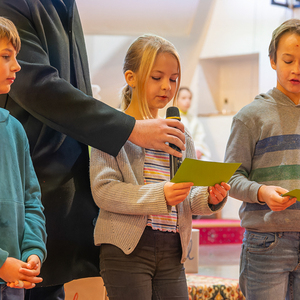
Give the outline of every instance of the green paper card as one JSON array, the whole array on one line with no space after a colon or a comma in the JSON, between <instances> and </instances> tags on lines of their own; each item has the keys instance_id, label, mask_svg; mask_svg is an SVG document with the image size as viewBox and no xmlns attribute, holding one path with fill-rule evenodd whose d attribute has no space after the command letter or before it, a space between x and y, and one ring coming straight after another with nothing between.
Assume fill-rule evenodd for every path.
<instances>
[{"instance_id":1,"label":"green paper card","mask_svg":"<svg viewBox=\"0 0 300 300\"><path fill-rule=\"evenodd\" d=\"M242 163L223 163L207 161L196 160L196 159L185 158L175 175L170 182L178 183L183 182L193 182L195 186L212 186L218 183L224 182L228 182L231 177L241 164Z\"/></svg>"},{"instance_id":2,"label":"green paper card","mask_svg":"<svg viewBox=\"0 0 300 300\"><path fill-rule=\"evenodd\" d=\"M293 190L288 192L280 196L289 196L296 197L298 202L299 200L300 202L300 189L295 189Z\"/></svg>"}]
</instances>

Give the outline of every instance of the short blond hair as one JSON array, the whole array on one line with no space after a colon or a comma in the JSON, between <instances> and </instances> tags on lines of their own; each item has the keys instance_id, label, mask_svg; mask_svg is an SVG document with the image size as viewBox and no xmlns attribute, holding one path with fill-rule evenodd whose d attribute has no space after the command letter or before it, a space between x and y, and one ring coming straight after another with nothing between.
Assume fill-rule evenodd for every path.
<instances>
[{"instance_id":1,"label":"short blond hair","mask_svg":"<svg viewBox=\"0 0 300 300\"><path fill-rule=\"evenodd\" d=\"M153 118L148 107L146 96L146 84L154 64L157 55L161 53L168 53L173 55L176 59L178 63L178 73L177 86L173 100L173 103L177 97L178 89L180 85L181 73L181 69L179 55L173 44L161 37L156 35L147 34L137 38L131 45L128 50L124 60L123 73L129 70L137 74L137 81L136 90L139 101L139 110L144 119L148 119ZM132 93L131 88L126 84L122 91L121 98L121 109L124 110L128 107L131 101Z\"/></svg>"},{"instance_id":2,"label":"short blond hair","mask_svg":"<svg viewBox=\"0 0 300 300\"><path fill-rule=\"evenodd\" d=\"M17 53L19 52L21 47L21 43L19 35L16 27L13 22L6 18L2 17L0 17L0 39L7 38L10 43L12 44L15 49Z\"/></svg>"}]
</instances>

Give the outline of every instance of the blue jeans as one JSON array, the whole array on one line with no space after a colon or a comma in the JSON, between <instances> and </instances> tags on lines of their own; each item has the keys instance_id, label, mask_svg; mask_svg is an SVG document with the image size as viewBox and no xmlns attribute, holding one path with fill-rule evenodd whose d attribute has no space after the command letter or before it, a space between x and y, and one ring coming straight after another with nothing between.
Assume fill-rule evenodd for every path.
<instances>
[{"instance_id":1,"label":"blue jeans","mask_svg":"<svg viewBox=\"0 0 300 300\"><path fill-rule=\"evenodd\" d=\"M24 289L18 289L7 287L6 284L0 284L1 291L0 296L0 300L23 300L24 298Z\"/></svg>"},{"instance_id":2,"label":"blue jeans","mask_svg":"<svg viewBox=\"0 0 300 300\"><path fill-rule=\"evenodd\" d=\"M246 231L244 236L242 248L240 268L240 287L247 300L281 300L285 299L290 300L300 300L300 265L299 256L300 232L261 233Z\"/></svg>"},{"instance_id":3,"label":"blue jeans","mask_svg":"<svg viewBox=\"0 0 300 300\"><path fill-rule=\"evenodd\" d=\"M188 300L188 293L184 265L180 262L182 252L180 238L178 233L163 232L146 227L146 228L137 246L131 254L127 255L120 249L114 245L106 244L102 244L100 248L100 263L101 275L107 290L109 299L112 300L149 300L153 299L174 300Z\"/></svg>"}]
</instances>

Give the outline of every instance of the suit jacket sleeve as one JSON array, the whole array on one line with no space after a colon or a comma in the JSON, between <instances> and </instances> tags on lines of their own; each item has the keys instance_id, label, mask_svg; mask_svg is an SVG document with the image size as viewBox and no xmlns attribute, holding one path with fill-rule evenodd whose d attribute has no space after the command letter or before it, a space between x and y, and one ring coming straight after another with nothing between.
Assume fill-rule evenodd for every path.
<instances>
[{"instance_id":1,"label":"suit jacket sleeve","mask_svg":"<svg viewBox=\"0 0 300 300\"><path fill-rule=\"evenodd\" d=\"M87 95L91 93L85 45L79 17L75 3L70 1L73 5L68 12L63 1L57 0L53 1L45 0L20 0L16 1L4 0L0 2L0 14L14 22L18 29L22 43L21 50L17 57L22 69L17 75L9 96L21 107L37 119L50 127L71 137L81 142L94 147L115 156L128 138L135 124L134 119Z\"/></svg>"}]
</instances>

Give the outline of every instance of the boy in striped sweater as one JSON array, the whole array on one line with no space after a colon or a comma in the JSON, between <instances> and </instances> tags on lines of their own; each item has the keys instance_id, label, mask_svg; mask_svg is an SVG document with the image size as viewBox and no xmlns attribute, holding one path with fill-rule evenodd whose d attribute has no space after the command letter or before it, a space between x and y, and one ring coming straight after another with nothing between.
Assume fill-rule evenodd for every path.
<instances>
[{"instance_id":1,"label":"boy in striped sweater","mask_svg":"<svg viewBox=\"0 0 300 300\"><path fill-rule=\"evenodd\" d=\"M281 196L286 192L300 187L300 64L300 20L292 19L285 22L274 30L269 48L271 66L277 73L277 86L266 93L258 95L253 102L241 109L234 117L225 157L225 162L241 162L242 164L229 182L231 186L230 196L243 201L240 210L241 225L246 229L243 242L240 266L240 287L248 300L300 299L300 284L299 256L300 234L300 203L294 198L287 196Z\"/></svg>"}]
</instances>

